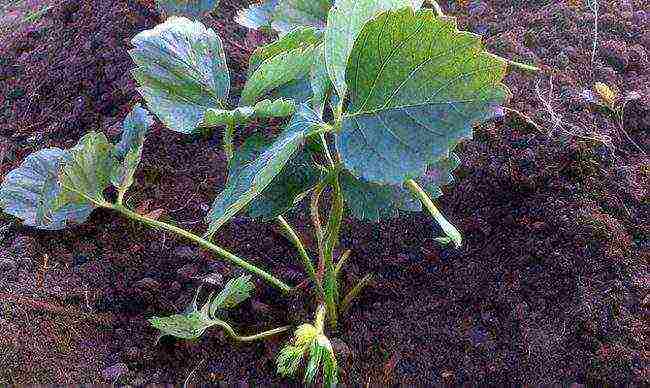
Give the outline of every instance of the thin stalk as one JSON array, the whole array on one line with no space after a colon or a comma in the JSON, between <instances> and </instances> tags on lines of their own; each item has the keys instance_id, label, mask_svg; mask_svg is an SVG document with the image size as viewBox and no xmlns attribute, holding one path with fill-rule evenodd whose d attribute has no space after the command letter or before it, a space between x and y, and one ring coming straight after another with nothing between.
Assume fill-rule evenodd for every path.
<instances>
[{"instance_id":1,"label":"thin stalk","mask_svg":"<svg viewBox=\"0 0 650 388\"><path fill-rule=\"evenodd\" d=\"M295 231L282 215L277 217L278 222L285 232L287 236L292 242L295 246L299 253L303 263L305 269L310 278L314 283L321 298L324 298L324 294L321 283L318 278L314 267L312 261L307 252L302 242L299 237Z\"/></svg>"},{"instance_id":2,"label":"thin stalk","mask_svg":"<svg viewBox=\"0 0 650 388\"><path fill-rule=\"evenodd\" d=\"M458 249L462 244L462 236L456 227L451 224L437 208L429 196L414 180L411 179L406 181L406 186L423 204L442 228L446 235L452 240Z\"/></svg>"},{"instance_id":3,"label":"thin stalk","mask_svg":"<svg viewBox=\"0 0 650 388\"><path fill-rule=\"evenodd\" d=\"M312 194L312 197L310 203L310 210L312 223L314 228L317 239L319 256L318 269L318 273L319 277L322 276L324 269L324 263L323 259L324 255L324 235L320 219L319 206L320 195L321 196L326 186L326 184L322 182L317 185Z\"/></svg>"},{"instance_id":4,"label":"thin stalk","mask_svg":"<svg viewBox=\"0 0 650 388\"><path fill-rule=\"evenodd\" d=\"M539 68L535 66L526 64L519 62L514 61L504 58L503 58L510 66L518 68L522 70L527 71L535 72L540 71L540 68Z\"/></svg>"},{"instance_id":5,"label":"thin stalk","mask_svg":"<svg viewBox=\"0 0 650 388\"><path fill-rule=\"evenodd\" d=\"M351 250L346 250L340 257L336 265L335 272L336 276L340 275L341 272L343 267L347 261L350 256L352 252Z\"/></svg>"},{"instance_id":6,"label":"thin stalk","mask_svg":"<svg viewBox=\"0 0 650 388\"><path fill-rule=\"evenodd\" d=\"M262 332L254 335L248 336L242 336L238 335L230 325L226 322L219 320L213 320L216 324L225 330L231 337L237 341L246 342L251 342L288 331L292 326L285 326Z\"/></svg>"},{"instance_id":7,"label":"thin stalk","mask_svg":"<svg viewBox=\"0 0 650 388\"><path fill-rule=\"evenodd\" d=\"M333 195L331 208L325 238L325 242L323 259L325 271L323 285L324 283L325 299L328 309L329 317L329 321L332 327L336 327L338 315L337 308L339 301L339 288L333 256L333 252L339 241L340 231L342 220L344 206L343 197L339 183L338 174L334 173L332 179Z\"/></svg>"},{"instance_id":8,"label":"thin stalk","mask_svg":"<svg viewBox=\"0 0 650 388\"><path fill-rule=\"evenodd\" d=\"M440 5L434 0L429 0L429 3L433 8L435 12L438 17L444 17L445 15Z\"/></svg>"},{"instance_id":9,"label":"thin stalk","mask_svg":"<svg viewBox=\"0 0 650 388\"><path fill-rule=\"evenodd\" d=\"M270 284L284 292L288 292L292 291L292 287L265 271L257 267L216 245L192 233L185 230L169 224L143 216L132 211L121 205L109 205L105 207L115 210L128 218L142 223L151 228L160 229L171 232L194 242L200 246L218 255L223 259L248 271L262 278Z\"/></svg>"},{"instance_id":10,"label":"thin stalk","mask_svg":"<svg viewBox=\"0 0 650 388\"><path fill-rule=\"evenodd\" d=\"M231 122L226 125L226 127L224 130L223 139L223 143L224 151L226 155L228 161L230 161L234 154L234 149L233 142L235 124Z\"/></svg>"},{"instance_id":11,"label":"thin stalk","mask_svg":"<svg viewBox=\"0 0 650 388\"><path fill-rule=\"evenodd\" d=\"M353 289L349 291L347 295L344 298L341 304L339 309L339 313L344 314L347 312L352 303L359 295L364 288L368 286L368 285L372 280L373 276L372 274L368 274L359 281Z\"/></svg>"},{"instance_id":12,"label":"thin stalk","mask_svg":"<svg viewBox=\"0 0 650 388\"><path fill-rule=\"evenodd\" d=\"M326 157L330 166L330 167L334 168L335 164L334 160L330 151L329 146L325 137L325 133L320 133L320 140L325 152Z\"/></svg>"}]
</instances>

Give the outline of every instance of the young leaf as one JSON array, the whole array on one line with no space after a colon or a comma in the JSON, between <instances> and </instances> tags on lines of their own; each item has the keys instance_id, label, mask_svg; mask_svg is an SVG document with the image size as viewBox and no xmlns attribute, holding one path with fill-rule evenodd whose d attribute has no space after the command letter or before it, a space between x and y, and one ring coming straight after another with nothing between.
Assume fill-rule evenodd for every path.
<instances>
[{"instance_id":1,"label":"young leaf","mask_svg":"<svg viewBox=\"0 0 650 388\"><path fill-rule=\"evenodd\" d=\"M145 99L149 107L167 127L175 131L185 133L192 133L203 120L206 109L222 108L230 87L229 74L221 40L216 33L199 22L177 17L173 17L153 29L141 32L132 41L135 48L129 52L138 67L133 70L133 74L140 86L139 91Z\"/></svg>"},{"instance_id":2,"label":"young leaf","mask_svg":"<svg viewBox=\"0 0 650 388\"><path fill-rule=\"evenodd\" d=\"M508 66L504 60L483 51L480 39L477 35L458 31L454 19L437 18L431 10L423 10L416 13L410 8L397 11L386 12L367 23L355 42L346 73L350 94L349 112L344 117L341 133L336 136L337 148L346 167L355 175L372 182L401 185L404 181L424 175L429 164L446 155L459 139L472 134L472 124L490 119L495 105L502 105L509 96L508 90L501 82Z\"/></svg>"},{"instance_id":3,"label":"young leaf","mask_svg":"<svg viewBox=\"0 0 650 388\"><path fill-rule=\"evenodd\" d=\"M92 204L85 200L78 199L73 201L68 201L62 198L59 180L59 171L68 152L57 148L47 148L29 155L18 168L9 172L5 177L0 188L0 206L5 213L12 215L22 220L23 225L49 230L60 230L72 225L83 223L90 215L94 208Z\"/></svg>"},{"instance_id":4,"label":"young leaf","mask_svg":"<svg viewBox=\"0 0 650 388\"><path fill-rule=\"evenodd\" d=\"M327 19L327 26L324 39L327 69L331 79L340 97L344 99L347 89L345 77L349 58L358 35L366 23L383 11L398 9L411 6L419 9L423 1L403 0L337 0Z\"/></svg>"},{"instance_id":5,"label":"young leaf","mask_svg":"<svg viewBox=\"0 0 650 388\"><path fill-rule=\"evenodd\" d=\"M314 109L322 117L327 99L331 89L332 89L333 85L327 71L324 49L324 45L322 43L317 50L315 59L310 74L312 94L311 102Z\"/></svg>"},{"instance_id":6,"label":"young leaf","mask_svg":"<svg viewBox=\"0 0 650 388\"><path fill-rule=\"evenodd\" d=\"M214 325L213 323L206 319L198 312L194 311L185 315L178 314L166 317L159 317L155 316L149 319L150 324L161 332L161 336L168 335L183 339L194 340L202 336L206 329Z\"/></svg>"},{"instance_id":7,"label":"young leaf","mask_svg":"<svg viewBox=\"0 0 650 388\"><path fill-rule=\"evenodd\" d=\"M251 275L246 275L231 280L226 284L224 288L214 299L211 303L210 311L212 316L217 309L230 309L235 307L245 300L251 297L251 293L255 288L251 280Z\"/></svg>"},{"instance_id":8,"label":"young leaf","mask_svg":"<svg viewBox=\"0 0 650 388\"><path fill-rule=\"evenodd\" d=\"M96 206L106 203L103 193L110 184L110 179L115 163L112 153L114 148L103 133L91 132L82 137L76 145L66 153L61 168L60 182L63 189L62 193L68 201L78 201L84 199L93 202Z\"/></svg>"},{"instance_id":9,"label":"young leaf","mask_svg":"<svg viewBox=\"0 0 650 388\"><path fill-rule=\"evenodd\" d=\"M208 109L205 114L201 127L213 127L225 125L239 125L246 124L257 118L265 118L286 117L292 115L295 111L295 103L291 100L281 98L274 100L265 99L252 106L239 107L232 110L212 109Z\"/></svg>"},{"instance_id":10,"label":"young leaf","mask_svg":"<svg viewBox=\"0 0 650 388\"><path fill-rule=\"evenodd\" d=\"M133 177L141 159L143 145L145 137L153 121L149 113L138 104L133 109L125 119L123 123L123 128L122 137L120 141L113 150L113 155L116 161L116 164L111 175L111 182L120 192L124 192L133 184Z\"/></svg>"},{"instance_id":11,"label":"young leaf","mask_svg":"<svg viewBox=\"0 0 650 388\"><path fill-rule=\"evenodd\" d=\"M306 76L309 72L314 59L315 45L305 45L300 47L287 51L281 53L263 62L252 74L246 83L242 92L240 105L253 105L261 96L270 91L291 81L300 79Z\"/></svg>"},{"instance_id":12,"label":"young leaf","mask_svg":"<svg viewBox=\"0 0 650 388\"><path fill-rule=\"evenodd\" d=\"M270 30L272 27L272 15L280 0L264 0L259 4L251 5L249 8L240 10L234 20L239 24L250 29L259 30Z\"/></svg>"},{"instance_id":13,"label":"young leaf","mask_svg":"<svg viewBox=\"0 0 650 388\"><path fill-rule=\"evenodd\" d=\"M249 74L252 74L264 62L282 53L305 46L310 46L318 44L320 41L320 34L314 27L298 27L272 43L257 48L253 53L249 61Z\"/></svg>"},{"instance_id":14,"label":"young leaf","mask_svg":"<svg viewBox=\"0 0 650 388\"><path fill-rule=\"evenodd\" d=\"M156 0L160 9L168 16L177 15L197 19L209 13L218 6L220 0Z\"/></svg>"},{"instance_id":15,"label":"young leaf","mask_svg":"<svg viewBox=\"0 0 650 388\"><path fill-rule=\"evenodd\" d=\"M320 126L321 122L316 112L303 104L298 110L287 127L269 147L254 160L247 163L233 162L225 189L221 192L214 202L206 220L209 226L206 236L211 236L226 222L244 208L264 190L281 171L292 157L301 147L309 135Z\"/></svg>"},{"instance_id":16,"label":"young leaf","mask_svg":"<svg viewBox=\"0 0 650 388\"><path fill-rule=\"evenodd\" d=\"M281 32L290 30L296 26L312 26L320 29L324 29L328 11L332 7L333 0L284 0L279 6L275 8L273 15L273 28Z\"/></svg>"}]
</instances>

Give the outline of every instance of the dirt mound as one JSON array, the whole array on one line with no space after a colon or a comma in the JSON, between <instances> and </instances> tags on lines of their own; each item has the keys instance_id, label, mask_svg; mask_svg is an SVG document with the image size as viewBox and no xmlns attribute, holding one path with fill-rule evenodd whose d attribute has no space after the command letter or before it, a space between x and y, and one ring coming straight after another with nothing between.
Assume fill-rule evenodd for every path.
<instances>
[{"instance_id":1,"label":"dirt mound","mask_svg":"<svg viewBox=\"0 0 650 388\"><path fill-rule=\"evenodd\" d=\"M346 223L342 245L354 250L347 286L367 272L375 272L375 282L342 321L335 341L341 361L343 382L353 385L464 383L520 384L649 383L648 313L650 225L648 135L650 72L647 61L650 41L645 30L650 11L644 1L600 1L598 46L592 63L594 13L584 2L525 2L513 1L472 2L465 7L440 2L465 28L483 35L493 53L542 66L542 74L512 73L507 80L514 97L504 117L477 129L474 139L464 142L458 150L463 163L452 186L446 188L440 206L465 235L466 245L462 250L442 249L433 240L439 233L426 215L407 215L382 224ZM216 272L226 279L237 272L181 241L145 229L106 212L96 212L88 224L62 233L37 233L0 220L0 302L5 308L0 320L12 333L0 339L0 358L13 360L0 370L0 383L181 383L195 369L191 382L265 385L286 383L275 376L273 357L281 340L245 345L233 344L216 330L195 343L165 339L159 344L144 318L183 310L193 295L197 276ZM128 71L133 66L127 52L131 36L160 22L151 1L64 1L54 4L36 24L15 33L0 46L0 136L0 171L5 174L31 152L48 145L71 146L87 130L103 130L111 136L138 95ZM165 215L187 228L201 230L203 216L225 179L225 161L216 138L179 136L158 126L147 139L144 159L130 205L150 210L167 209ZM302 276L291 247L271 225L261 225L241 217L223 229L218 242L296 284ZM296 324L311 314L302 295L287 301L260 283L256 297L231 318L244 334L284 323ZM240 87L248 56L259 39L231 22L242 2L222 0L219 11L206 22L222 35L235 86ZM623 121L583 97L595 81L605 82L625 94L635 92L641 96L625 107ZM309 231L304 215L297 213L291 218L306 235Z\"/></svg>"}]
</instances>

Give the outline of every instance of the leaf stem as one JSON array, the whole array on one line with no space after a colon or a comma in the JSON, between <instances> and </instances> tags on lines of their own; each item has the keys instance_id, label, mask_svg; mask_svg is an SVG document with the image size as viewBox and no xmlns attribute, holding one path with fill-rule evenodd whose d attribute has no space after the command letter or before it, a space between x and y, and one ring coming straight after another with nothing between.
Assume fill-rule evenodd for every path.
<instances>
[{"instance_id":1,"label":"leaf stem","mask_svg":"<svg viewBox=\"0 0 650 388\"><path fill-rule=\"evenodd\" d=\"M324 257L323 258L325 271L324 278L325 301L327 305L329 316L329 321L332 327L336 327L338 315L337 308L339 301L339 286L333 256L334 248L338 245L339 239L344 207L344 201L339 182L338 171L332 174L332 180L333 195L331 209L329 215L328 224L325 233Z\"/></svg>"},{"instance_id":2,"label":"leaf stem","mask_svg":"<svg viewBox=\"0 0 650 388\"><path fill-rule=\"evenodd\" d=\"M292 326L285 326L273 329L249 336L242 336L238 335L232 327L227 322L220 320L212 320L214 323L224 329L231 337L237 341L246 342L250 342L265 338L271 336L288 331Z\"/></svg>"},{"instance_id":3,"label":"leaf stem","mask_svg":"<svg viewBox=\"0 0 650 388\"><path fill-rule=\"evenodd\" d=\"M321 132L320 135L320 139L322 146L323 146L326 157L330 166L330 167L334 168L335 167L335 163L331 153L329 147L327 140L325 136L325 133Z\"/></svg>"},{"instance_id":4,"label":"leaf stem","mask_svg":"<svg viewBox=\"0 0 650 388\"><path fill-rule=\"evenodd\" d=\"M536 72L540 71L540 68L539 68L535 66L526 64L519 62L513 61L509 59L503 58L508 64L509 66L518 68L525 71Z\"/></svg>"},{"instance_id":5,"label":"leaf stem","mask_svg":"<svg viewBox=\"0 0 650 388\"><path fill-rule=\"evenodd\" d=\"M438 17L444 17L445 15L440 5L434 0L429 0L429 3L433 8L435 12Z\"/></svg>"},{"instance_id":6,"label":"leaf stem","mask_svg":"<svg viewBox=\"0 0 650 388\"><path fill-rule=\"evenodd\" d=\"M234 152L233 140L235 124L230 121L226 126L224 130L223 139L223 143L224 151L229 162L232 159Z\"/></svg>"},{"instance_id":7,"label":"leaf stem","mask_svg":"<svg viewBox=\"0 0 650 388\"><path fill-rule=\"evenodd\" d=\"M149 227L156 229L160 229L168 231L192 241L204 248L218 255L223 259L248 271L262 278L270 284L284 292L291 292L293 288L267 272L257 267L216 245L190 232L167 223L149 218L141 215L128 209L122 205L116 204L109 204L105 207L115 210L128 218L142 223Z\"/></svg>"},{"instance_id":8,"label":"leaf stem","mask_svg":"<svg viewBox=\"0 0 650 388\"><path fill-rule=\"evenodd\" d=\"M456 227L451 224L437 208L427 193L413 180L410 179L406 181L407 188L419 199L438 223L446 234L454 243L457 248L461 247L462 243L462 238L461 234Z\"/></svg>"},{"instance_id":9,"label":"leaf stem","mask_svg":"<svg viewBox=\"0 0 650 388\"><path fill-rule=\"evenodd\" d=\"M278 222L285 232L288 238L292 241L299 253L306 271L311 279L314 283L321 298L324 298L324 294L321 283L319 281L314 267L312 261L298 235L295 231L282 215L277 217Z\"/></svg>"},{"instance_id":10,"label":"leaf stem","mask_svg":"<svg viewBox=\"0 0 650 388\"><path fill-rule=\"evenodd\" d=\"M320 219L319 204L320 198L326 186L326 182L322 182L317 185L312 194L310 205L311 220L314 228L317 239L319 256L318 269L318 274L319 280L324 271L324 264L323 260L324 254L324 235Z\"/></svg>"}]
</instances>

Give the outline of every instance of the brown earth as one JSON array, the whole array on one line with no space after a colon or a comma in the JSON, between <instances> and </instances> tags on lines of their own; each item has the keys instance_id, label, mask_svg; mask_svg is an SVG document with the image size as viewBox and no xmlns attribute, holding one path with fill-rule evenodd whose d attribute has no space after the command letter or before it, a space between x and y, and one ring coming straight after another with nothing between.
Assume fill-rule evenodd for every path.
<instances>
[{"instance_id":1,"label":"brown earth","mask_svg":"<svg viewBox=\"0 0 650 388\"><path fill-rule=\"evenodd\" d=\"M352 385L497 384L649 384L650 250L650 74L648 56L650 49L650 5L644 0L625 1L601 0L596 51L592 61L594 13L584 1L549 1L493 0L460 6L455 2L440 2L447 13L458 17L462 28L483 34L493 53L543 67L540 74L513 72L506 78L514 97L504 117L483 126L459 148L462 165L439 205L464 234L466 243L461 250L439 248L433 239L440 233L426 214L408 215L381 224L345 223L343 245L355 251L345 281L348 286L369 271L376 280L342 321L336 336L343 383ZM182 383L192 372L191 383L271 385L296 383L275 377L273 358L283 339L245 345L234 344L215 329L196 343L166 339L156 344L156 333L144 319L151 316L182 311L192 297L200 276L215 272L226 279L239 272L173 236L150 231L108 212L98 211L87 224L65 232L44 233L20 227L11 218L0 218L0 384L55 383ZM5 174L33 151L51 145L70 147L86 131L102 130L115 139L122 119L138 97L128 71L132 66L127 51L131 37L161 21L150 1L59 0L36 22L10 33L0 44L0 173ZM185 137L158 126L147 139L145 157L129 203L144 210L167 209L163 216L199 233L208 205L225 183L225 160L219 146L219 137ZM217 242L297 285L303 277L293 250L273 225L264 225L239 217L221 232ZM286 300L259 281L255 298L231 317L241 332L250 333L283 324L297 324L310 317L308 294ZM248 55L263 38L238 27L231 19L244 2L224 1L207 23L223 36L236 89L241 87ZM626 94L636 91L641 97L625 105L623 120L586 100L582 93L600 80ZM290 216L305 237L310 233L303 211ZM257 129L274 132L279 124L243 130L237 140Z\"/></svg>"}]
</instances>

